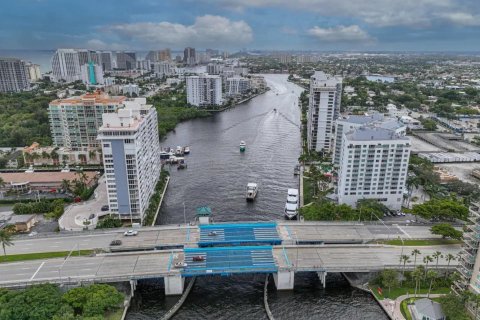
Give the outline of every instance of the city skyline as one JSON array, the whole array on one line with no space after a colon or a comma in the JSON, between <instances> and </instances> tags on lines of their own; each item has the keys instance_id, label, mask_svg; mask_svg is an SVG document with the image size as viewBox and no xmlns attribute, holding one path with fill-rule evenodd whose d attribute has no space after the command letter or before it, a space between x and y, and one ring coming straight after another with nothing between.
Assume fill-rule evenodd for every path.
<instances>
[{"instance_id":1,"label":"city skyline","mask_svg":"<svg viewBox=\"0 0 480 320\"><path fill-rule=\"evenodd\" d=\"M198 48L212 47L234 51L246 48L265 50L310 50L329 51L333 50L380 51L480 51L480 42L474 41L480 37L480 7L472 0L463 1L457 0L382 1L375 0L359 3L349 0L342 0L331 3L325 0L301 0L293 4L287 1L249 1L203 0L195 2L188 0L161 2L142 0L134 4L124 1L95 3L89 0L64 6L57 0L43 0L20 5L16 2L4 3L0 23L0 41L3 49L51 49L65 47L117 50L146 50L167 47L178 49L190 46Z\"/></svg>"}]
</instances>

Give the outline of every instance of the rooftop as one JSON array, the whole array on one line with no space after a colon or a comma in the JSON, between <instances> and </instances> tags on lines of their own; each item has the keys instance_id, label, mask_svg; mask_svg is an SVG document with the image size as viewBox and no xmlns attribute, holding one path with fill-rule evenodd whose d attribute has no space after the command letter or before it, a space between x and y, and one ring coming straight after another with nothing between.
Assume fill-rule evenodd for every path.
<instances>
[{"instance_id":1,"label":"rooftop","mask_svg":"<svg viewBox=\"0 0 480 320\"><path fill-rule=\"evenodd\" d=\"M427 298L423 298L415 301L414 304L417 311L419 314L427 316L431 319L443 319L445 316L443 312L440 304L431 300Z\"/></svg>"},{"instance_id":2,"label":"rooftop","mask_svg":"<svg viewBox=\"0 0 480 320\"><path fill-rule=\"evenodd\" d=\"M100 91L96 91L92 93L87 93L83 95L79 96L71 97L63 99L57 99L50 102L50 105L83 105L85 102L97 104L122 104L127 98L124 96L112 96Z\"/></svg>"},{"instance_id":3,"label":"rooftop","mask_svg":"<svg viewBox=\"0 0 480 320\"><path fill-rule=\"evenodd\" d=\"M397 134L393 131L388 129L376 127L362 127L345 135L351 141L363 141L386 140L402 140L409 141L409 138Z\"/></svg>"},{"instance_id":4,"label":"rooftop","mask_svg":"<svg viewBox=\"0 0 480 320\"><path fill-rule=\"evenodd\" d=\"M380 113L373 113L370 115L350 115L343 119L339 119L339 121L357 124L365 124L370 123L374 121L379 121L384 119L384 115Z\"/></svg>"},{"instance_id":5,"label":"rooftop","mask_svg":"<svg viewBox=\"0 0 480 320\"><path fill-rule=\"evenodd\" d=\"M28 182L33 183L58 183L65 179L71 181L79 178L75 172L35 172L31 173L19 172L12 173L0 173L0 177L4 180L6 184L12 183L13 184L24 183ZM96 172L84 172L87 177L88 181L90 181L96 176Z\"/></svg>"}]
</instances>

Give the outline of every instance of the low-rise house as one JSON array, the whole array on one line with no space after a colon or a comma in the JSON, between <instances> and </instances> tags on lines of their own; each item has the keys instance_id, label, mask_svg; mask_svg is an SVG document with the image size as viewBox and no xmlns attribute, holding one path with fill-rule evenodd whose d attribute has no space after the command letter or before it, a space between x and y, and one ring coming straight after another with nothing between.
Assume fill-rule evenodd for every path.
<instances>
[{"instance_id":1,"label":"low-rise house","mask_svg":"<svg viewBox=\"0 0 480 320\"><path fill-rule=\"evenodd\" d=\"M29 232L32 227L37 223L36 217L35 213L31 215L13 215L8 222L8 224L16 226L15 227L15 231L18 232Z\"/></svg>"},{"instance_id":2,"label":"low-rise house","mask_svg":"<svg viewBox=\"0 0 480 320\"><path fill-rule=\"evenodd\" d=\"M411 308L413 320L445 320L446 317L442 310L440 303L435 302L427 298L423 298L415 301L413 307Z\"/></svg>"}]
</instances>

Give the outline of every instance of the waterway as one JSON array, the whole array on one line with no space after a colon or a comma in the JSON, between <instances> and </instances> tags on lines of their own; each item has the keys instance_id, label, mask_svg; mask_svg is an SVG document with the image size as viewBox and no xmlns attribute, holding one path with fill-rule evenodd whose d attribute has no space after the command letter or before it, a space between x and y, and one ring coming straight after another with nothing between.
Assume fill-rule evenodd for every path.
<instances>
[{"instance_id":1,"label":"waterway","mask_svg":"<svg viewBox=\"0 0 480 320\"><path fill-rule=\"evenodd\" d=\"M288 82L286 75L267 75L266 80L272 90L241 105L206 119L199 119L182 123L161 142L163 146L189 145L192 153L185 157L189 168L179 171L172 166L170 184L156 224L179 223L194 220L195 208L206 205L212 209L214 221L244 221L282 219L287 188L298 187L298 179L292 175L300 153L300 111L298 105L298 97L302 89ZM339 273L327 276L327 288L323 289L315 273L300 273L295 276L295 290L287 292L277 292L271 279L269 286L269 304L275 319L389 319L370 295L360 290L351 288ZM238 275L228 277L216 276L199 278L185 303L173 319L240 319L245 320L266 318L263 302L264 275ZM177 301L179 297L165 297L162 280L157 281L147 280L139 283L127 316L129 320L158 319ZM245 187L248 182L257 182L261 187L255 203L246 203L245 198ZM246 141L248 150L243 154L239 152L239 143L242 139Z\"/></svg>"}]
</instances>

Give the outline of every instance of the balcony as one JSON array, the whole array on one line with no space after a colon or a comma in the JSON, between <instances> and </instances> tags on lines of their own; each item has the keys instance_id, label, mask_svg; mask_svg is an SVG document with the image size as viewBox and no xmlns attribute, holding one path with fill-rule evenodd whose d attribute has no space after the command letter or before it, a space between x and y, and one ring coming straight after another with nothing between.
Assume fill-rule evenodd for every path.
<instances>
[{"instance_id":1,"label":"balcony","mask_svg":"<svg viewBox=\"0 0 480 320\"><path fill-rule=\"evenodd\" d=\"M472 272L472 271L467 269L463 267L459 267L458 269L457 267L457 270L464 278L469 280L471 278Z\"/></svg>"}]
</instances>

